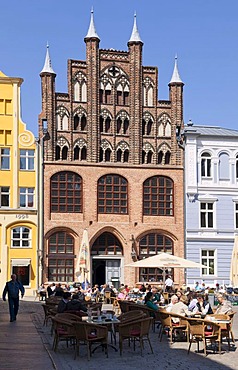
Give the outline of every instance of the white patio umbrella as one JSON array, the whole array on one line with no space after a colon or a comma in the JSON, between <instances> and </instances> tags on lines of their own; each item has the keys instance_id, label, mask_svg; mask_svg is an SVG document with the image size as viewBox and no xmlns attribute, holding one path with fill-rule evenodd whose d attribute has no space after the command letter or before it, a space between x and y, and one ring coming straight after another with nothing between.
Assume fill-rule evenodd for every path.
<instances>
[{"instance_id":1,"label":"white patio umbrella","mask_svg":"<svg viewBox=\"0 0 238 370\"><path fill-rule=\"evenodd\" d=\"M233 287L238 287L238 236L235 236L234 244L233 249L231 260L230 275L230 280Z\"/></svg>"},{"instance_id":2,"label":"white patio umbrella","mask_svg":"<svg viewBox=\"0 0 238 370\"><path fill-rule=\"evenodd\" d=\"M165 270L168 268L208 268L205 265L173 255L168 253L159 253L159 254L148 257L130 264L125 265L125 267L130 267L159 268L163 269L163 286L165 282Z\"/></svg>"},{"instance_id":3,"label":"white patio umbrella","mask_svg":"<svg viewBox=\"0 0 238 370\"><path fill-rule=\"evenodd\" d=\"M84 228L82 240L79 252L79 256L78 258L77 265L78 271L77 269L76 275L81 283L85 281L85 287L90 278L90 254L89 245L88 230Z\"/></svg>"}]
</instances>

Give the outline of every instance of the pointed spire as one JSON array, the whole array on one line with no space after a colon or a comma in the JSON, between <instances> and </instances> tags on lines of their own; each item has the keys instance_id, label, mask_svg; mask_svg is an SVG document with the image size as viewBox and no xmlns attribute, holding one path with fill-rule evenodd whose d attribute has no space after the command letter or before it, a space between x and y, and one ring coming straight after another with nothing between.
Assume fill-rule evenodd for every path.
<instances>
[{"instance_id":1,"label":"pointed spire","mask_svg":"<svg viewBox=\"0 0 238 370\"><path fill-rule=\"evenodd\" d=\"M134 23L132 32L129 42L139 42L143 43L143 41L141 40L137 26L136 16L136 12L135 11L134 18Z\"/></svg>"},{"instance_id":2,"label":"pointed spire","mask_svg":"<svg viewBox=\"0 0 238 370\"><path fill-rule=\"evenodd\" d=\"M170 83L183 83L183 82L180 77L178 70L177 58L177 54L175 57L175 63L172 77L170 81Z\"/></svg>"},{"instance_id":3,"label":"pointed spire","mask_svg":"<svg viewBox=\"0 0 238 370\"><path fill-rule=\"evenodd\" d=\"M95 25L94 22L94 12L92 7L91 12L91 18L89 27L88 32L85 38L85 39L92 38L97 38L100 42L100 39L96 31Z\"/></svg>"},{"instance_id":4,"label":"pointed spire","mask_svg":"<svg viewBox=\"0 0 238 370\"><path fill-rule=\"evenodd\" d=\"M47 72L45 73L50 73L55 74L54 70L52 69L50 56L49 51L49 45L47 41L47 48L45 60L44 66L41 72L42 73Z\"/></svg>"}]
</instances>

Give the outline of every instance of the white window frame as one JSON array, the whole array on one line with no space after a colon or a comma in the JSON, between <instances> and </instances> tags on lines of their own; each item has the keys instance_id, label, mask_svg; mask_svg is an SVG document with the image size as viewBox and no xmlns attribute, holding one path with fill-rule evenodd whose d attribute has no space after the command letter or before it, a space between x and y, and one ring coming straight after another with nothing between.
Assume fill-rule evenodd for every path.
<instances>
[{"instance_id":1,"label":"white window frame","mask_svg":"<svg viewBox=\"0 0 238 370\"><path fill-rule=\"evenodd\" d=\"M211 248L201 248L200 251L200 262L205 265L208 266L207 269L208 274L203 274L203 267L201 270L201 276L204 277L212 277L217 276L217 249ZM212 274L209 273L209 265L208 261L213 259L214 261L214 273ZM210 257L209 254L210 251L214 252L214 256ZM207 256L202 256L202 252L204 251L207 252ZM204 260L205 258L207 263L204 263Z\"/></svg>"},{"instance_id":2,"label":"white window frame","mask_svg":"<svg viewBox=\"0 0 238 370\"><path fill-rule=\"evenodd\" d=\"M26 249L32 248L32 231L29 227L23 226L16 226L11 229L11 248L22 248L28 248ZM19 231L20 237L18 238L14 238L13 233L15 229L20 229ZM29 231L29 233L28 238L24 238L22 237L24 229L28 229ZM14 243L14 241L19 241L19 246L13 245ZM23 241L28 241L28 246L24 245L23 246Z\"/></svg>"},{"instance_id":3,"label":"white window frame","mask_svg":"<svg viewBox=\"0 0 238 370\"><path fill-rule=\"evenodd\" d=\"M214 202L208 201L206 200L202 200L200 203L200 211L199 215L200 223L200 228L203 229L213 230L215 227L215 206ZM211 214L212 212L212 220L213 226L211 227L208 226L209 220L208 216L210 212ZM202 226L201 217L202 213L205 213L205 220L206 226ZM204 209L201 208L202 204L205 204L206 206L206 208ZM212 209L211 211L208 207L208 205L212 204Z\"/></svg>"},{"instance_id":4,"label":"white window frame","mask_svg":"<svg viewBox=\"0 0 238 370\"><path fill-rule=\"evenodd\" d=\"M10 148L0 148L0 170L1 170L5 171L10 170L10 153ZM2 167L2 162L4 159L8 159L8 167L6 168L5 169L3 165ZM8 150L9 152L9 153L4 153L4 151L5 151Z\"/></svg>"},{"instance_id":5,"label":"white window frame","mask_svg":"<svg viewBox=\"0 0 238 370\"><path fill-rule=\"evenodd\" d=\"M35 200L35 189L32 187L28 188L24 187L20 187L19 192L19 207L22 208L34 208ZM24 205L21 204L21 197L24 197ZM29 205L29 203L32 196L32 206ZM32 190L32 192L29 191Z\"/></svg>"},{"instance_id":6,"label":"white window frame","mask_svg":"<svg viewBox=\"0 0 238 370\"><path fill-rule=\"evenodd\" d=\"M201 178L212 178L212 158L210 154L211 153L206 152L202 152L200 156L201 160L200 165L201 163ZM208 160L210 163L210 175L208 175ZM204 164L205 174L202 174L202 170L203 168L202 163L204 160ZM209 156L202 156L205 154L209 154Z\"/></svg>"},{"instance_id":7,"label":"white window frame","mask_svg":"<svg viewBox=\"0 0 238 370\"><path fill-rule=\"evenodd\" d=\"M34 171L35 167L35 150L33 149L27 149L29 150L24 149L20 149L20 170L23 171ZM33 159L33 168L30 168L31 159ZM21 160L23 159L25 164L22 169L22 164ZM24 154L22 153L25 152Z\"/></svg>"},{"instance_id":8,"label":"white window frame","mask_svg":"<svg viewBox=\"0 0 238 370\"><path fill-rule=\"evenodd\" d=\"M0 186L0 208L9 208L10 206L10 187L8 186ZM8 196L8 205L2 205L2 196ZM3 189L9 189L4 191L3 190Z\"/></svg>"},{"instance_id":9,"label":"white window frame","mask_svg":"<svg viewBox=\"0 0 238 370\"><path fill-rule=\"evenodd\" d=\"M234 228L237 229L238 229L238 200L234 201Z\"/></svg>"}]
</instances>

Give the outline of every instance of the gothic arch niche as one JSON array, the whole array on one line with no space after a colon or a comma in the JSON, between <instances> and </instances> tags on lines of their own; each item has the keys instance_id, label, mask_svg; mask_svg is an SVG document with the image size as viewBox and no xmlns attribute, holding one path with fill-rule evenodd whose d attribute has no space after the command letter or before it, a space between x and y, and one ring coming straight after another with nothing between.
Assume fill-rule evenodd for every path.
<instances>
[{"instance_id":1,"label":"gothic arch niche","mask_svg":"<svg viewBox=\"0 0 238 370\"><path fill-rule=\"evenodd\" d=\"M166 143L163 143L159 146L158 150L158 154L157 161L158 164L165 165L170 164L171 156L171 150L170 146Z\"/></svg>"},{"instance_id":2,"label":"gothic arch niche","mask_svg":"<svg viewBox=\"0 0 238 370\"><path fill-rule=\"evenodd\" d=\"M74 131L87 131L87 115L85 110L82 107L78 107L74 112Z\"/></svg>"},{"instance_id":3,"label":"gothic arch niche","mask_svg":"<svg viewBox=\"0 0 238 370\"><path fill-rule=\"evenodd\" d=\"M148 76L144 78L143 83L143 105L146 106L150 107L154 106L154 84L152 80L151 80Z\"/></svg>"},{"instance_id":4,"label":"gothic arch niche","mask_svg":"<svg viewBox=\"0 0 238 370\"><path fill-rule=\"evenodd\" d=\"M167 113L163 113L159 116L158 121L158 136L161 137L171 137L171 121L170 117Z\"/></svg>"},{"instance_id":5,"label":"gothic arch niche","mask_svg":"<svg viewBox=\"0 0 238 370\"><path fill-rule=\"evenodd\" d=\"M110 78L104 73L101 77L100 80L100 89L99 93L100 103L107 104L111 104L112 86L112 82Z\"/></svg>"},{"instance_id":6,"label":"gothic arch niche","mask_svg":"<svg viewBox=\"0 0 238 370\"><path fill-rule=\"evenodd\" d=\"M101 143L100 154L100 162L107 162L111 161L112 147L109 141L105 139L103 139Z\"/></svg>"},{"instance_id":7,"label":"gothic arch niche","mask_svg":"<svg viewBox=\"0 0 238 370\"><path fill-rule=\"evenodd\" d=\"M74 75L73 79L74 89L74 101L83 102L87 102L87 83L86 74L85 76L82 72L78 72Z\"/></svg>"},{"instance_id":8,"label":"gothic arch niche","mask_svg":"<svg viewBox=\"0 0 238 370\"><path fill-rule=\"evenodd\" d=\"M116 158L117 162L128 162L129 160L129 147L128 143L123 140L117 145L116 152Z\"/></svg>"},{"instance_id":9,"label":"gothic arch niche","mask_svg":"<svg viewBox=\"0 0 238 370\"><path fill-rule=\"evenodd\" d=\"M148 142L147 142L143 145L142 156L142 164L146 164L153 163L154 151L155 153L153 146Z\"/></svg>"},{"instance_id":10,"label":"gothic arch niche","mask_svg":"<svg viewBox=\"0 0 238 370\"><path fill-rule=\"evenodd\" d=\"M57 141L56 143L55 158L57 160L67 160L68 158L69 144L69 142L64 137L60 137Z\"/></svg>"},{"instance_id":11,"label":"gothic arch niche","mask_svg":"<svg viewBox=\"0 0 238 370\"><path fill-rule=\"evenodd\" d=\"M82 161L83 160L87 160L87 144L85 140L81 138L79 139L77 139L74 144L74 160L78 160Z\"/></svg>"},{"instance_id":12,"label":"gothic arch niche","mask_svg":"<svg viewBox=\"0 0 238 370\"><path fill-rule=\"evenodd\" d=\"M100 117L100 132L103 133L111 133L112 128L111 127L112 117L110 113L107 109L105 109L101 112Z\"/></svg>"},{"instance_id":13,"label":"gothic arch niche","mask_svg":"<svg viewBox=\"0 0 238 370\"><path fill-rule=\"evenodd\" d=\"M117 134L121 134L124 135L128 134L129 128L129 114L125 111L123 110L119 112L116 117L116 122L117 126L116 130Z\"/></svg>"},{"instance_id":14,"label":"gothic arch niche","mask_svg":"<svg viewBox=\"0 0 238 370\"><path fill-rule=\"evenodd\" d=\"M153 116L148 112L146 112L143 114L142 125L142 133L143 137L144 135L148 136L153 134L154 120Z\"/></svg>"},{"instance_id":15,"label":"gothic arch niche","mask_svg":"<svg viewBox=\"0 0 238 370\"><path fill-rule=\"evenodd\" d=\"M116 86L117 101L117 105L129 105L129 90L130 92L129 86L129 82L128 78L124 75L121 76L121 77L117 79Z\"/></svg>"},{"instance_id":16,"label":"gothic arch niche","mask_svg":"<svg viewBox=\"0 0 238 370\"><path fill-rule=\"evenodd\" d=\"M69 129L69 113L67 109L63 106L59 106L56 111L56 116L57 130L60 131L68 131Z\"/></svg>"}]
</instances>

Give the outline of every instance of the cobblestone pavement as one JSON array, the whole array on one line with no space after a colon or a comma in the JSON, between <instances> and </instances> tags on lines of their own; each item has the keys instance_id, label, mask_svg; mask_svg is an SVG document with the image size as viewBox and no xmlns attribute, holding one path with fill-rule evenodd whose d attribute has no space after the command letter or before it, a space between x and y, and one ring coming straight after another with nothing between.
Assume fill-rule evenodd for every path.
<instances>
[{"instance_id":1,"label":"cobblestone pavement","mask_svg":"<svg viewBox=\"0 0 238 370\"><path fill-rule=\"evenodd\" d=\"M138 346L135 351L125 343L122 356L109 347L109 356L107 359L104 353L99 349L94 352L90 361L87 360L87 355L86 346L80 346L80 355L74 361L74 350L72 346L67 347L65 343L59 343L57 354L52 351L52 344L53 338L50 334L50 322L47 327L43 325L44 314L40 302L28 301L20 301L20 310L18 319L19 323L24 317L28 318L28 324L30 330L33 322L36 329L28 338L28 343L26 343L26 336L24 336L25 346L31 343L30 349L33 361L26 367L19 367L19 362L17 356L15 356L15 367L10 367L5 364L3 365L2 357L4 353L2 330L0 332L0 370L6 369L33 370L40 369L49 370L53 369L62 370L94 370L99 369L110 370L123 369L127 370L136 369L145 369L148 367L152 370L156 369L201 370L234 370L238 368L238 350L234 346L230 352L226 352L227 348L226 342L222 346L223 351L221 355L210 352L206 358L203 353L195 353L196 344L192 344L191 354L187 355L188 344L185 342L176 342L170 345L167 337L163 334L163 340L159 343L158 336L158 328L155 333L151 332L150 336L154 352L152 355L146 342L142 357ZM15 331L16 336L12 335L12 340L13 344L20 328L13 323L8 323L9 319L7 313L8 305L0 300L0 326L5 328L9 327ZM238 338L238 313L235 317L233 330L236 338ZM44 347L44 351L39 350L39 337ZM26 334L29 328L25 327ZM235 306L234 310L238 311ZM33 346L36 342L36 347Z\"/></svg>"}]
</instances>

